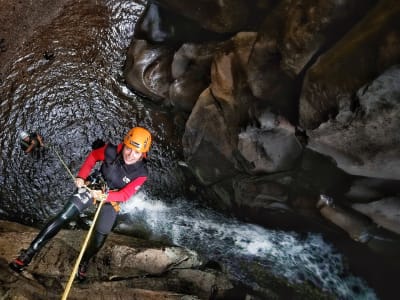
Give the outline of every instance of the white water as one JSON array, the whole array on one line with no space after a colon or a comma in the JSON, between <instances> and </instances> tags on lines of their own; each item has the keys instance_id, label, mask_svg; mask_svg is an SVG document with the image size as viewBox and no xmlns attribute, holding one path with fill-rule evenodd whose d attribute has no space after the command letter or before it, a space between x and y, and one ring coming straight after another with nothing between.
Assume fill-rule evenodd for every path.
<instances>
[{"instance_id":1,"label":"white water","mask_svg":"<svg viewBox=\"0 0 400 300\"><path fill-rule=\"evenodd\" d=\"M250 269L245 267L251 263L271 270L273 274L283 277L293 282L300 282L309 281L329 292L334 294L340 299L377 299L375 292L366 285L365 281L352 275L345 269L342 256L318 234L310 234L303 236L296 233L265 229L259 226L245 223L226 217L208 209L198 207L184 199L179 199L173 204L166 204L161 201L149 199L142 193L138 193L129 201L123 204L121 213L128 217L133 227L138 224L143 225L151 231L153 239L167 238L175 244L195 250L212 260L222 262L231 274L235 274L239 280L256 288L261 285L252 275Z\"/></svg>"}]
</instances>

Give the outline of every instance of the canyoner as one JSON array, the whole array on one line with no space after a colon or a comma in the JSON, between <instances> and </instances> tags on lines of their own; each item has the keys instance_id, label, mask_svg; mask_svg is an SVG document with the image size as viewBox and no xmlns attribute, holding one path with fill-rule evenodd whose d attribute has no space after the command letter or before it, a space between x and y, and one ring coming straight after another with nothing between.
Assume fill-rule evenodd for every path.
<instances>
[{"instance_id":1,"label":"canyoner","mask_svg":"<svg viewBox=\"0 0 400 300\"><path fill-rule=\"evenodd\" d=\"M19 256L9 263L10 268L17 272L21 272L27 267L34 257L61 229L66 223L79 216L82 211L98 203L98 207L92 225L85 241L65 292L67 293L74 278L81 282L85 281L90 260L94 257L104 244L108 235L112 231L118 214L120 210L119 204L130 199L146 181L148 176L147 161L147 155L150 149L152 140L151 134L147 129L140 127L133 127L125 136L122 142L117 145L110 143L101 144L90 152L81 167L76 177L73 176L69 169L56 150L54 150L59 159L73 179L77 189L62 210L54 217L48 221L44 227L34 239L27 249L22 249ZM97 162L101 163L99 170L94 170Z\"/></svg>"}]
</instances>

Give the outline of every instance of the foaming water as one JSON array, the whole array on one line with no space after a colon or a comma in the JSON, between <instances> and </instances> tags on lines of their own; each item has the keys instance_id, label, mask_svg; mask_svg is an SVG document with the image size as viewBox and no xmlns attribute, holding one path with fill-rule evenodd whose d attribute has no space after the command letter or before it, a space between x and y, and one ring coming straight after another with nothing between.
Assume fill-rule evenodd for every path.
<instances>
[{"instance_id":1,"label":"foaming water","mask_svg":"<svg viewBox=\"0 0 400 300\"><path fill-rule=\"evenodd\" d=\"M341 299L377 299L375 292L369 287L363 279L354 276L346 269L343 257L332 245L324 241L320 234L312 234L302 235L292 232L269 230L253 224L247 224L231 218L226 217L214 211L200 207L184 199L177 199L174 204L166 204L160 201L147 198L144 193L139 193L122 206L122 213L129 217L131 227L135 228L134 224L138 223L151 230L153 239L168 238L174 244L196 250L208 259L222 262L227 269L239 280L256 288L267 287L267 283L253 274L254 266L266 270L279 277L283 277L293 282L310 282ZM125 222L121 229L128 226L129 222Z\"/></svg>"}]
</instances>

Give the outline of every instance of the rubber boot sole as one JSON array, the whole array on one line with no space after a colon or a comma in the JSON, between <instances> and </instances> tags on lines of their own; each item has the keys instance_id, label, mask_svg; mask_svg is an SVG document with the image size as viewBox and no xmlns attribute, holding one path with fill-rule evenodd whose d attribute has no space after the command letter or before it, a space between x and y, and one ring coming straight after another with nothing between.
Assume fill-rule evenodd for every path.
<instances>
[{"instance_id":1,"label":"rubber boot sole","mask_svg":"<svg viewBox=\"0 0 400 300\"><path fill-rule=\"evenodd\" d=\"M10 263L9 264L9 268L18 273L21 273L23 270L24 268L25 267L18 264L16 262L12 262Z\"/></svg>"}]
</instances>

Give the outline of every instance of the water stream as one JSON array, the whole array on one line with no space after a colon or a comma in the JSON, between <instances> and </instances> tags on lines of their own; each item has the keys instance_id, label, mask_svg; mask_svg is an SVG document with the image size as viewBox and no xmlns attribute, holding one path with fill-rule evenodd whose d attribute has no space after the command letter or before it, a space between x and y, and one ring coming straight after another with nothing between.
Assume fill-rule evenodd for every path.
<instances>
[{"instance_id":1,"label":"water stream","mask_svg":"<svg viewBox=\"0 0 400 300\"><path fill-rule=\"evenodd\" d=\"M116 228L122 231L133 232L139 228L146 228L151 234L151 238L156 240L167 239L177 245L196 250L208 259L220 262L239 280L257 289L268 285L254 274L254 266L270 270L277 276L286 278L292 282L303 282L308 281L341 299L378 299L373 289L369 288L364 280L352 275L350 271L346 269L343 257L332 245L328 243L318 234L301 235L294 232L289 232L274 230L269 230L253 224L244 223L234 219L226 217L212 210L200 206L194 202L181 198L169 204L162 201L149 198L144 193L140 193L123 205L122 211L124 222Z\"/></svg>"}]
</instances>

